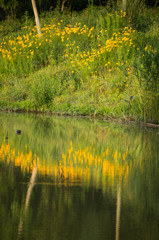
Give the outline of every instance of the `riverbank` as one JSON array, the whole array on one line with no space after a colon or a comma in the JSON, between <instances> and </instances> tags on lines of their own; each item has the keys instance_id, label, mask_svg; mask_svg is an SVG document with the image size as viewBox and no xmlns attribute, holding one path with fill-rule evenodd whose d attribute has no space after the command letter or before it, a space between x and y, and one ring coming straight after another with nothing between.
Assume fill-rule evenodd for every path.
<instances>
[{"instance_id":1,"label":"riverbank","mask_svg":"<svg viewBox=\"0 0 159 240\"><path fill-rule=\"evenodd\" d=\"M78 115L108 118L117 118L156 123L159 123L159 95L158 91L159 79L159 48L158 44L159 30L158 20L159 14L152 9L144 9L139 15L136 21L127 13L110 9L103 7L97 8L92 6L80 13L66 13L62 14L56 11L44 14L40 17L42 26L42 35L39 40L33 20L26 16L19 24L13 24L13 29L7 32L6 23L0 23L0 29L3 34L0 40L0 109L9 111L44 112L57 113L78 116Z\"/></svg>"}]
</instances>

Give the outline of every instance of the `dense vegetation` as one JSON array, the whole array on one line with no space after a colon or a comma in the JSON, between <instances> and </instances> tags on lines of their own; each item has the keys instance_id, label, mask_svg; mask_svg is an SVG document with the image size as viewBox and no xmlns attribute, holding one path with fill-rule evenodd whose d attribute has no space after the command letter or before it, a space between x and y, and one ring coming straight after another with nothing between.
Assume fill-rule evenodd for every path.
<instances>
[{"instance_id":1,"label":"dense vegetation","mask_svg":"<svg viewBox=\"0 0 159 240\"><path fill-rule=\"evenodd\" d=\"M26 11L21 19L10 19L0 22L0 108L6 110L40 111L51 112L74 115L86 115L110 117L117 117L142 121L159 122L159 94L158 90L159 80L159 47L158 43L159 33L159 24L158 26L159 14L157 8L153 9L148 8L139 1L137 5L132 5L130 0L125 13L118 5L109 5L97 7L92 5L90 0L90 4L87 8L80 12L71 11L66 9L62 14L58 7L53 10L41 13L40 18L42 29L42 34L41 38L38 37L34 20Z\"/></svg>"}]
</instances>

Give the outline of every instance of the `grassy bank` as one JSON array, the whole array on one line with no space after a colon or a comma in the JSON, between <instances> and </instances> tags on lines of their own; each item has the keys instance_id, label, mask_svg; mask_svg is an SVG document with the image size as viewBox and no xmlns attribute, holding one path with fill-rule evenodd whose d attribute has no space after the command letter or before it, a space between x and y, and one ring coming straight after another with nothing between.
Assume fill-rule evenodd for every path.
<instances>
[{"instance_id":1,"label":"grassy bank","mask_svg":"<svg viewBox=\"0 0 159 240\"><path fill-rule=\"evenodd\" d=\"M137 121L155 122L159 123L159 93L158 89L159 81L159 47L158 43L159 35L159 14L157 10L145 9L135 18L131 14L102 7L98 8L92 6L80 13L69 13L67 12L62 14L57 11L45 13L40 16L42 28L42 35L39 39L33 21L27 15L21 20L14 20L11 28L9 22L1 22L0 27L1 36L0 41L0 110L29 111L43 111L74 115L93 115L107 117L107 116L133 119Z\"/></svg>"}]
</instances>

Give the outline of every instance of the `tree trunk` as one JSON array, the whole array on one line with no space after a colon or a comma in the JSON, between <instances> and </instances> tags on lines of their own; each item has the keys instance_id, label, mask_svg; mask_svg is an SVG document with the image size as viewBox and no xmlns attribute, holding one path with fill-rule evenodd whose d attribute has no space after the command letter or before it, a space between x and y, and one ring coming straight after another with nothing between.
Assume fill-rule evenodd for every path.
<instances>
[{"instance_id":1,"label":"tree trunk","mask_svg":"<svg viewBox=\"0 0 159 240\"><path fill-rule=\"evenodd\" d=\"M125 13L126 9L127 0L122 0L122 9Z\"/></svg>"},{"instance_id":2,"label":"tree trunk","mask_svg":"<svg viewBox=\"0 0 159 240\"><path fill-rule=\"evenodd\" d=\"M64 0L62 1L61 12L65 11L64 10L64 7L66 0Z\"/></svg>"},{"instance_id":3,"label":"tree trunk","mask_svg":"<svg viewBox=\"0 0 159 240\"><path fill-rule=\"evenodd\" d=\"M35 0L31 0L34 14L35 18L35 19L37 30L39 37L40 39L41 35L41 29L40 22L37 9L36 5Z\"/></svg>"},{"instance_id":4,"label":"tree trunk","mask_svg":"<svg viewBox=\"0 0 159 240\"><path fill-rule=\"evenodd\" d=\"M99 0L99 6L102 6L102 0Z\"/></svg>"}]
</instances>

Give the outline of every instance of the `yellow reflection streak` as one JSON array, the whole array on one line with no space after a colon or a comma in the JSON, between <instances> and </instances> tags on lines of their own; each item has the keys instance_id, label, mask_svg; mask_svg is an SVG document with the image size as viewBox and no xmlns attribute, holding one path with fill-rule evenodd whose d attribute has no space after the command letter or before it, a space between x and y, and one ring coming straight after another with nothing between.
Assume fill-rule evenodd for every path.
<instances>
[{"instance_id":1,"label":"yellow reflection streak","mask_svg":"<svg viewBox=\"0 0 159 240\"><path fill-rule=\"evenodd\" d=\"M85 147L85 149L79 148L74 150L72 140L66 153L62 153L61 159L56 161L40 161L38 156L32 153L31 151L25 154L21 152L16 153L15 148L11 149L9 143L8 145L2 144L0 148L0 157L1 161L5 161L7 163L14 162L14 165L21 168L21 171L32 172L37 163L38 165L38 173L45 176L48 175L54 177L56 181L64 184L68 184L80 183L89 186L93 183L97 186L104 185L114 186L115 182L119 182L122 178L126 182L129 172L129 166L127 162L126 158L128 154L128 150L122 153L116 150L112 152L108 147L105 151L100 154L96 154L94 148Z\"/></svg>"}]
</instances>

